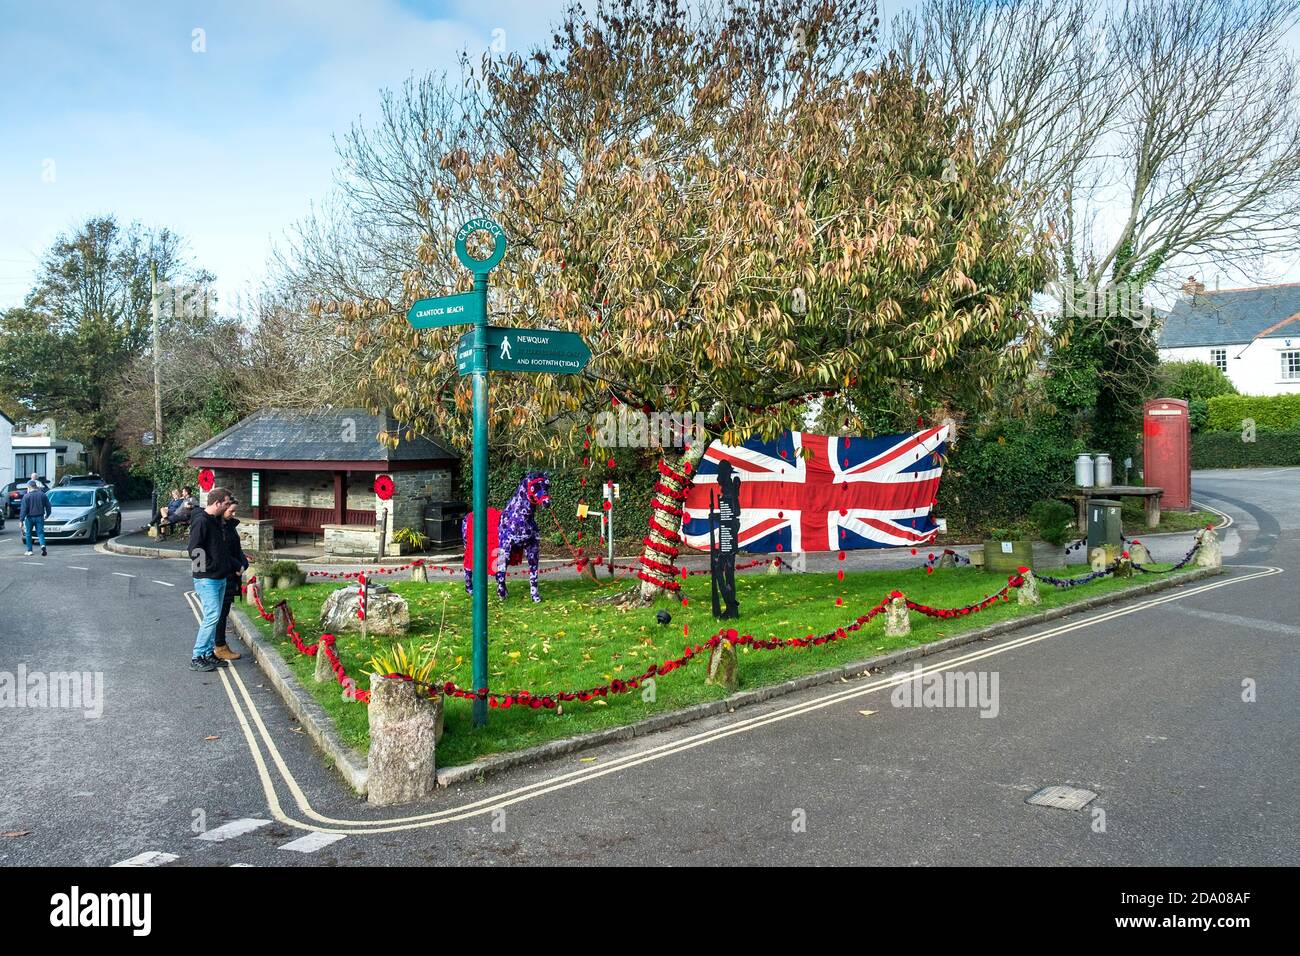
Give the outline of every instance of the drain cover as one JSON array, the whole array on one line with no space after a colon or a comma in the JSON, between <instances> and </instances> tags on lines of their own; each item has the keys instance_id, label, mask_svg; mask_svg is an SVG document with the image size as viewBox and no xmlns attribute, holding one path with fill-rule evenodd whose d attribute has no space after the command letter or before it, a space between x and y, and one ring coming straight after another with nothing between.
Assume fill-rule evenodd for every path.
<instances>
[{"instance_id":1,"label":"drain cover","mask_svg":"<svg viewBox=\"0 0 1300 956\"><path fill-rule=\"evenodd\" d=\"M1061 785L1056 785L1043 788L1026 799L1028 804L1074 811L1082 810L1087 804L1096 798L1097 794L1089 790Z\"/></svg>"}]
</instances>

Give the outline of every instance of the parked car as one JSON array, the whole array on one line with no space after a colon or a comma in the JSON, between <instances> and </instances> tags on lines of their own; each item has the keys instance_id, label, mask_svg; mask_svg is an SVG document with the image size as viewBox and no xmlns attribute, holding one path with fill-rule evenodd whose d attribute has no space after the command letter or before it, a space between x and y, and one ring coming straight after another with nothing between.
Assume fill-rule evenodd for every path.
<instances>
[{"instance_id":1,"label":"parked car","mask_svg":"<svg viewBox=\"0 0 1300 956\"><path fill-rule=\"evenodd\" d=\"M101 476L95 473L89 473L84 475L64 475L57 484L58 487L77 486L88 486L95 487L104 486L108 484Z\"/></svg>"},{"instance_id":2,"label":"parked car","mask_svg":"<svg viewBox=\"0 0 1300 956\"><path fill-rule=\"evenodd\" d=\"M23 497L27 494L28 478L8 483L0 492L3 496L4 504L3 511L7 513L9 517L17 518ZM49 484L42 478L37 478L43 490L49 491Z\"/></svg>"},{"instance_id":3,"label":"parked car","mask_svg":"<svg viewBox=\"0 0 1300 956\"><path fill-rule=\"evenodd\" d=\"M104 535L117 535L121 529L121 509L111 486L105 485L100 487L74 486L58 487L46 493L52 510L45 522L45 533L47 540L83 540L94 542Z\"/></svg>"}]
</instances>

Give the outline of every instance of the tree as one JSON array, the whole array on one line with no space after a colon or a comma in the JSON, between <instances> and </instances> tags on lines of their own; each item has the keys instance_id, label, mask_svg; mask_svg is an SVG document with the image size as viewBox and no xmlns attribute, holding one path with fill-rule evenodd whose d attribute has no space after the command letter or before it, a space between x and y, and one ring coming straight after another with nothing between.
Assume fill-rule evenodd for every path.
<instances>
[{"instance_id":1,"label":"tree","mask_svg":"<svg viewBox=\"0 0 1300 956\"><path fill-rule=\"evenodd\" d=\"M713 436L731 443L797 426L806 399L816 395L851 427L885 395L903 395L918 414L952 405L976 409L1032 366L1042 334L1027 306L1031 290L1047 278L1041 238L1010 214L1019 198L1004 176L1004 156L974 150L968 119L937 91L876 56L874 6L859 0L762 0L746 7L688 13L671 0L624 1L598 8L590 22L571 9L546 47L467 69L460 88L429 78L386 98L375 129L355 128L344 144L348 216L376 235L406 237L401 302L446 291L449 277L467 278L450 258L452 229L470 213L486 212L502 222L513 247L495 274L494 322L566 329L584 335L595 355L583 376L493 376L493 435L517 452L574 459L593 470L617 452L600 444L593 417L613 407L703 416L707 435L670 456L660 482L661 524L645 556L672 566L673 498ZM357 328L357 347L372 356L364 391L414 430L466 435L469 389L456 373L451 346L462 329L413 332L390 302L375 296L335 304ZM343 269L307 269L324 286ZM639 599L650 600L658 588L648 583Z\"/></svg>"},{"instance_id":2,"label":"tree","mask_svg":"<svg viewBox=\"0 0 1300 956\"><path fill-rule=\"evenodd\" d=\"M975 149L1010 156L1004 168L1055 238L1057 297L1062 301L1048 390L1066 430L1090 430L1095 444L1119 455L1131 447L1157 364L1153 326L1144 307L1146 292L1207 261L1248 274L1264 257L1292 250L1300 215L1300 117L1296 60L1286 43L1300 6L1295 0L1132 0L1119 8L1070 0L928 0L917 14L899 22L899 45L913 75L933 77L975 110Z\"/></svg>"},{"instance_id":3,"label":"tree","mask_svg":"<svg viewBox=\"0 0 1300 956\"><path fill-rule=\"evenodd\" d=\"M123 229L112 215L90 219L75 232L57 237L41 264L34 286L22 305L0 315L0 390L16 396L28 416L55 418L64 430L87 440L91 470L107 472L122 406L117 400L120 379L132 361L150 348L150 263L156 264L160 281L178 283L185 279L203 290L212 279L207 273L189 269L181 238L167 229L149 231L135 223Z\"/></svg>"}]
</instances>

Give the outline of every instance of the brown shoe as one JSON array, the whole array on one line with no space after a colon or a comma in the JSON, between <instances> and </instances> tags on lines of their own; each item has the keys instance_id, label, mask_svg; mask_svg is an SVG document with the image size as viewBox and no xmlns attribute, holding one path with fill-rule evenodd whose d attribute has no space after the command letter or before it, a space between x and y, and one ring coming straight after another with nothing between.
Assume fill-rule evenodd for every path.
<instances>
[{"instance_id":1,"label":"brown shoe","mask_svg":"<svg viewBox=\"0 0 1300 956\"><path fill-rule=\"evenodd\" d=\"M214 652L216 657L223 660L231 661L240 659L243 656L238 652L234 651L226 645L216 645Z\"/></svg>"}]
</instances>

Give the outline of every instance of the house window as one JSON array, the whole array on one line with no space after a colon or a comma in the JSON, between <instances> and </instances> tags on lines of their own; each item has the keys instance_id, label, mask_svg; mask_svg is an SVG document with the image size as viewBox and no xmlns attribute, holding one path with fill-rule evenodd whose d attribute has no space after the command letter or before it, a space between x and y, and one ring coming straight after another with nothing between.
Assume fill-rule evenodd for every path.
<instances>
[{"instance_id":1,"label":"house window","mask_svg":"<svg viewBox=\"0 0 1300 956\"><path fill-rule=\"evenodd\" d=\"M25 482L34 473L42 477L49 477L44 475L46 458L44 453L37 454L15 454L15 477Z\"/></svg>"},{"instance_id":2,"label":"house window","mask_svg":"<svg viewBox=\"0 0 1300 956\"><path fill-rule=\"evenodd\" d=\"M1210 350L1210 356L1211 364L1226 374L1227 370L1227 350L1224 348L1215 348Z\"/></svg>"},{"instance_id":3,"label":"house window","mask_svg":"<svg viewBox=\"0 0 1300 956\"><path fill-rule=\"evenodd\" d=\"M1300 380L1300 350L1281 351L1281 375L1283 380Z\"/></svg>"}]
</instances>

